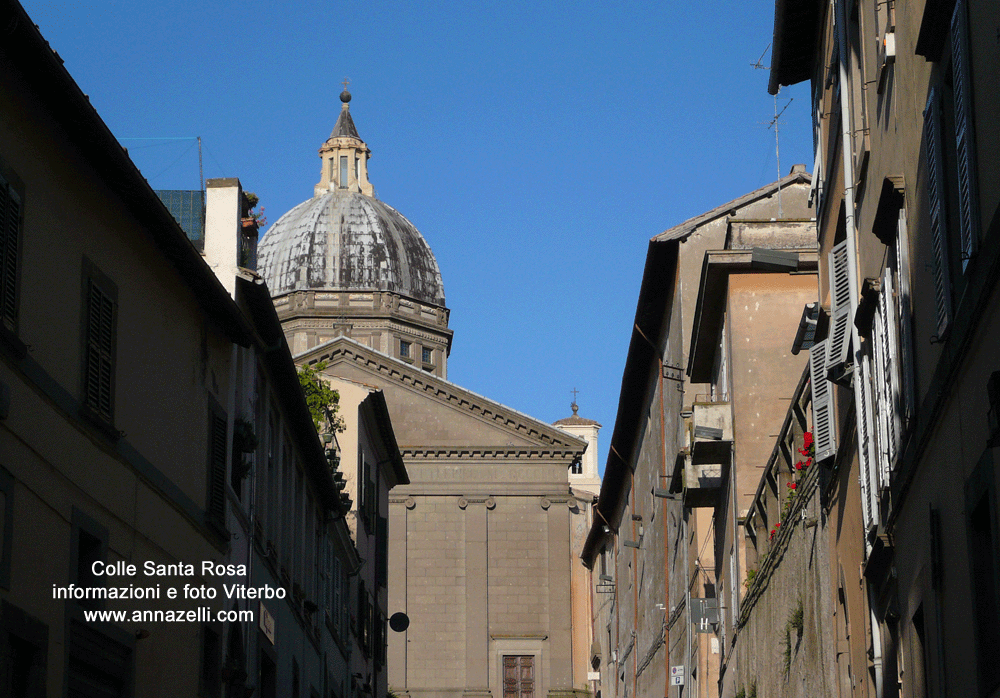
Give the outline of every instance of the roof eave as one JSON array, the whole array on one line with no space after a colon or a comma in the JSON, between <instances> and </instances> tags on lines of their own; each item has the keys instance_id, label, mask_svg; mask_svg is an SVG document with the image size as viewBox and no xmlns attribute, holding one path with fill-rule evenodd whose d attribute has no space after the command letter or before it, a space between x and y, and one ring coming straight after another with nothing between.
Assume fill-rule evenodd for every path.
<instances>
[{"instance_id":1,"label":"roof eave","mask_svg":"<svg viewBox=\"0 0 1000 698\"><path fill-rule=\"evenodd\" d=\"M768 92L773 95L777 94L780 87L799 83L811 77L818 47L818 29L821 4L818 0L775 0L775 10L774 29Z\"/></svg>"}]
</instances>

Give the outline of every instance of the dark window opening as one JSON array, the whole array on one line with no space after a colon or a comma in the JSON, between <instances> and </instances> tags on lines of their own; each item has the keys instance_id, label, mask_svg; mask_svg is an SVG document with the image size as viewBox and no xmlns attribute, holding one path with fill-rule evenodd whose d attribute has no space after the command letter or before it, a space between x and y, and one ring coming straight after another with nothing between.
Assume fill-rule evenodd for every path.
<instances>
[{"instance_id":1,"label":"dark window opening","mask_svg":"<svg viewBox=\"0 0 1000 698\"><path fill-rule=\"evenodd\" d=\"M200 695L210 698L218 698L221 694L222 683L221 672L221 638L219 633L207 626L203 626L202 631L200 689Z\"/></svg>"}]
</instances>

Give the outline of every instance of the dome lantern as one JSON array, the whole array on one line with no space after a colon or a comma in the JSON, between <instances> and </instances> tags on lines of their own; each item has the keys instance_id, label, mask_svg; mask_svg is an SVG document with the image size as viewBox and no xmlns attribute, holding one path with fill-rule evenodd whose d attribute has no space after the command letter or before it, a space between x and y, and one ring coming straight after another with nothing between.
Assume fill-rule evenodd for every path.
<instances>
[{"instance_id":1,"label":"dome lantern","mask_svg":"<svg viewBox=\"0 0 1000 698\"><path fill-rule=\"evenodd\" d=\"M314 195L319 196L325 192L339 189L373 196L375 190L368 180L367 161L370 157L370 148L360 139L349 110L351 95L347 88L349 81L345 78L343 91L340 96L342 104L340 115L330 136L319 149L319 155L322 161L320 182L314 187Z\"/></svg>"}]
</instances>

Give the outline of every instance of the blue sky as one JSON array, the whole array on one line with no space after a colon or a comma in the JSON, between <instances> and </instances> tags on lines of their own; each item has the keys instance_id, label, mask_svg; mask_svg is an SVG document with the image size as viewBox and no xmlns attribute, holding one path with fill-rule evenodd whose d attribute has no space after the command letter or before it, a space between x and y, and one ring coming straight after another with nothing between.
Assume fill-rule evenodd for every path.
<instances>
[{"instance_id":1,"label":"blue sky","mask_svg":"<svg viewBox=\"0 0 1000 698\"><path fill-rule=\"evenodd\" d=\"M582 415L602 422L600 462L607 456L648 239L657 233L777 178L772 99L766 92L768 71L752 67L771 42L774 2L749 0L712 3L480 2L242 2L21 0L29 14L154 188L198 188L197 145L183 137L203 137L205 178L236 176L260 197L270 222L311 195L320 173L317 151L337 120L342 79L349 76L354 122L373 154L368 173L378 196L408 217L429 241L441 268L454 337L448 377L456 383L549 423L568 415L575 386ZM786 174L794 162L812 165L808 88L803 85L781 91L781 171Z\"/></svg>"}]
</instances>

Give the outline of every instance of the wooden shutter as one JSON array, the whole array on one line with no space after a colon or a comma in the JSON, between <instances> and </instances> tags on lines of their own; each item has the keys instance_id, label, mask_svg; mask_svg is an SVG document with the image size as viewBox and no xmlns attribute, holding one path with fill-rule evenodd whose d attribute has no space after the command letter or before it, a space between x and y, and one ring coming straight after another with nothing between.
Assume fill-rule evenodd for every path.
<instances>
[{"instance_id":1,"label":"wooden shutter","mask_svg":"<svg viewBox=\"0 0 1000 698\"><path fill-rule=\"evenodd\" d=\"M12 332L16 331L17 308L17 286L19 235L21 212L21 202L16 192L10 188L4 179L0 176L0 319L5 327Z\"/></svg>"},{"instance_id":2,"label":"wooden shutter","mask_svg":"<svg viewBox=\"0 0 1000 698\"><path fill-rule=\"evenodd\" d=\"M926 147L927 167L927 185L933 258L932 263L937 321L937 336L939 340L944 338L951 321L951 289L948 258L944 185L942 130L940 99L936 88L932 87L924 114L924 138Z\"/></svg>"},{"instance_id":3,"label":"wooden shutter","mask_svg":"<svg viewBox=\"0 0 1000 698\"><path fill-rule=\"evenodd\" d=\"M816 450L816 461L819 462L835 454L836 446L833 418L832 392L830 383L826 380L826 356L830 340L828 339L813 345L810 349L809 365L812 396L813 424L813 432Z\"/></svg>"},{"instance_id":4,"label":"wooden shutter","mask_svg":"<svg viewBox=\"0 0 1000 698\"><path fill-rule=\"evenodd\" d=\"M225 518L225 493L226 471L227 435L227 422L226 415L217 409L210 408L209 449L209 485L208 500L206 509L209 520L219 526L224 526Z\"/></svg>"},{"instance_id":5,"label":"wooden shutter","mask_svg":"<svg viewBox=\"0 0 1000 698\"><path fill-rule=\"evenodd\" d=\"M85 396L84 402L99 418L110 424L113 416L113 402L114 354L116 304L112 296L103 289L94 279L90 279L88 284L87 305L85 374L84 383Z\"/></svg>"},{"instance_id":6,"label":"wooden shutter","mask_svg":"<svg viewBox=\"0 0 1000 698\"><path fill-rule=\"evenodd\" d=\"M828 270L830 279L832 314L830 333L830 344L826 365L827 370L850 360L849 351L851 339L851 314L850 295L851 284L847 240L833 247L829 255Z\"/></svg>"},{"instance_id":7,"label":"wooden shutter","mask_svg":"<svg viewBox=\"0 0 1000 698\"><path fill-rule=\"evenodd\" d=\"M962 267L963 273L977 250L979 234L978 216L979 212L976 176L976 159L971 88L971 77L966 0L956 0L951 23L953 83L955 119L959 214L961 230Z\"/></svg>"},{"instance_id":8,"label":"wooden shutter","mask_svg":"<svg viewBox=\"0 0 1000 698\"><path fill-rule=\"evenodd\" d=\"M862 358L858 370L860 371L861 399L856 401L857 408L856 423L860 472L859 476L862 495L863 517L866 533L876 521L876 491L873 485L873 466L875 449L873 435L871 407L873 403L871 384L871 356L867 351Z\"/></svg>"},{"instance_id":9,"label":"wooden shutter","mask_svg":"<svg viewBox=\"0 0 1000 698\"><path fill-rule=\"evenodd\" d=\"M909 246L906 211L902 208L899 213L896 246L898 289L896 297L897 313L899 324L901 392L901 398L898 409L901 420L901 435L910 424L915 414L916 397L911 310L911 299Z\"/></svg>"}]
</instances>

